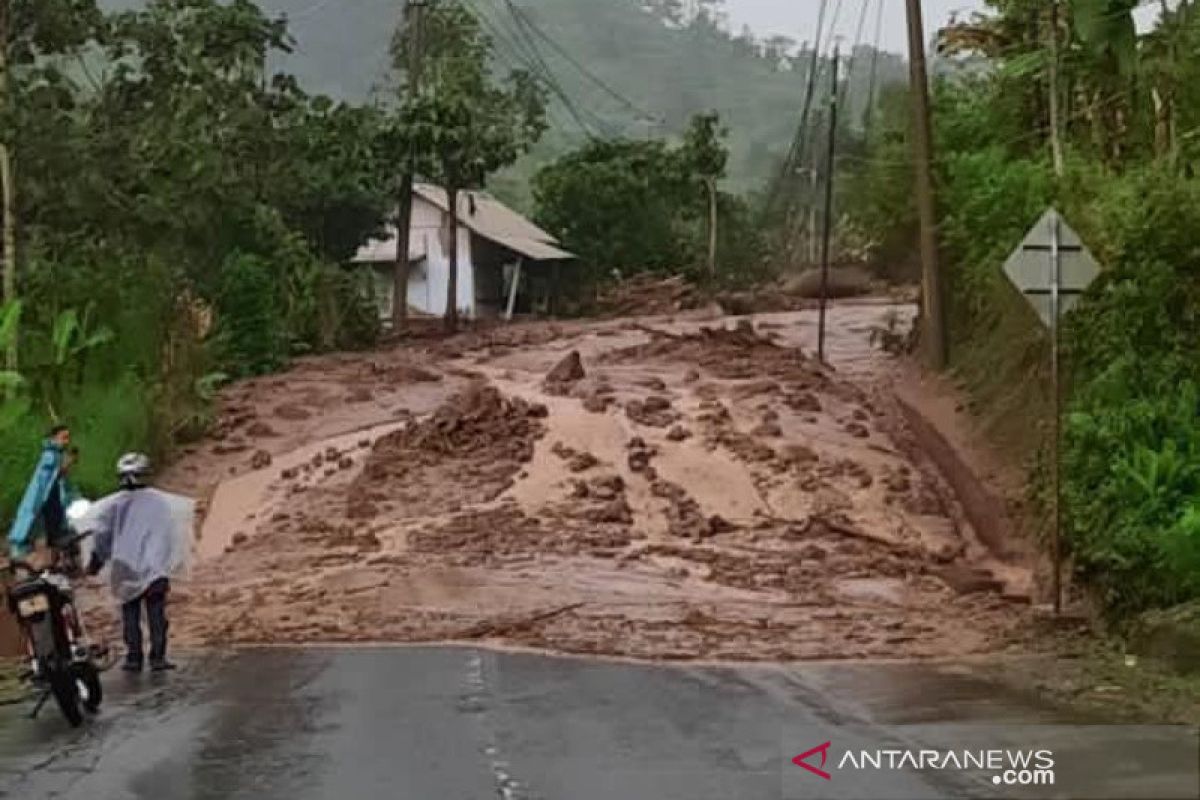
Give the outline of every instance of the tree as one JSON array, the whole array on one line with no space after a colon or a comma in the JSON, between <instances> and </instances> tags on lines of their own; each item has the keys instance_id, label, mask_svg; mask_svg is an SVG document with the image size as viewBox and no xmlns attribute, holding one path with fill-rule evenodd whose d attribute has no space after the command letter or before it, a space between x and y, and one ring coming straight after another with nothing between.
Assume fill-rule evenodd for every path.
<instances>
[{"instance_id":1,"label":"tree","mask_svg":"<svg viewBox=\"0 0 1200 800\"><path fill-rule=\"evenodd\" d=\"M458 199L462 190L482 185L490 174L513 163L534 145L546 128L545 114L546 96L543 89L528 72L513 70L502 85L492 78L490 62L492 44L476 17L456 0L448 0L430 8L426 13L424 74L416 95L407 103L404 112L406 127L423 170L444 185L448 200L450 265L445 319L447 330L456 330L458 315Z\"/></svg>"},{"instance_id":2,"label":"tree","mask_svg":"<svg viewBox=\"0 0 1200 800\"><path fill-rule=\"evenodd\" d=\"M698 176L706 189L708 198L708 268L711 276L715 276L717 268L718 214L718 195L717 182L724 177L728 158L728 151L723 143L729 131L721 126L719 115L714 112L695 116L685 134L681 154L684 160L686 173Z\"/></svg>"},{"instance_id":3,"label":"tree","mask_svg":"<svg viewBox=\"0 0 1200 800\"><path fill-rule=\"evenodd\" d=\"M704 263L707 250L707 270L711 277L719 242L716 221L722 209L735 206L719 193L717 183L724 174L728 156L718 115L706 114L693 119L682 141L674 146L663 140L596 139L541 169L533 181L538 219L595 270L676 271ZM727 231L726 242L745 242L741 232Z\"/></svg>"}]
</instances>

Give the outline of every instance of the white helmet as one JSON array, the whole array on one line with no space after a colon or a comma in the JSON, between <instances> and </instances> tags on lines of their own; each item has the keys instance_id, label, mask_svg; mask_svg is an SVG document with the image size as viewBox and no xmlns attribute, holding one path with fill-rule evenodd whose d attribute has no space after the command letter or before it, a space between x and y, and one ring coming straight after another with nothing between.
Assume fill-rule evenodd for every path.
<instances>
[{"instance_id":1,"label":"white helmet","mask_svg":"<svg viewBox=\"0 0 1200 800\"><path fill-rule=\"evenodd\" d=\"M143 477L149 473L151 468L150 460L146 455L136 452L132 452L121 456L117 463L118 478L138 478Z\"/></svg>"}]
</instances>

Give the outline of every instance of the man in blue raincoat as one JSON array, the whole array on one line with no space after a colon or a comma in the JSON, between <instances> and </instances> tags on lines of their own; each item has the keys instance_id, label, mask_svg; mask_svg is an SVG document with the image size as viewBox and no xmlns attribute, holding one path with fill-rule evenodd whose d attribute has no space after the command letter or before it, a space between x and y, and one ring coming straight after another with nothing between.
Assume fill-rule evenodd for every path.
<instances>
[{"instance_id":1,"label":"man in blue raincoat","mask_svg":"<svg viewBox=\"0 0 1200 800\"><path fill-rule=\"evenodd\" d=\"M66 474L69 470L72 458L70 449L71 433L66 425L56 425L45 440L40 458L19 506L8 536L10 552L13 557L24 557L32 550L34 540L39 532L45 533L50 544L68 533L66 511L72 499L72 491Z\"/></svg>"}]
</instances>

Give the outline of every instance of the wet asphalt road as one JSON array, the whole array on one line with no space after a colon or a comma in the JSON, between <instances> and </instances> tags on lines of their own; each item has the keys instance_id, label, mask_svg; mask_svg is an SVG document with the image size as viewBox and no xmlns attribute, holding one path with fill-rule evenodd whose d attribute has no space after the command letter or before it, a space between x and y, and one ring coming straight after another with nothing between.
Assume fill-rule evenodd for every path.
<instances>
[{"instance_id":1,"label":"wet asphalt road","mask_svg":"<svg viewBox=\"0 0 1200 800\"><path fill-rule=\"evenodd\" d=\"M987 790L975 778L891 771L825 782L790 764L791 757L830 738L842 749L893 740L905 726L950 722L1041 723L1062 722L1022 697L1011 696L961 670L911 665L815 665L776 667L662 667L565 659L463 648L370 648L302 650L267 649L189 660L180 672L167 676L106 674L108 696L102 714L79 731L68 731L51 704L35 722L23 718L19 707L0 708L0 795L27 798L59 797L98 800L186 798L410 798L414 800L483 800L488 798L717 800L817 797L963 797ZM1135 777L1166 767L1163 746L1153 744L1128 771Z\"/></svg>"}]
</instances>

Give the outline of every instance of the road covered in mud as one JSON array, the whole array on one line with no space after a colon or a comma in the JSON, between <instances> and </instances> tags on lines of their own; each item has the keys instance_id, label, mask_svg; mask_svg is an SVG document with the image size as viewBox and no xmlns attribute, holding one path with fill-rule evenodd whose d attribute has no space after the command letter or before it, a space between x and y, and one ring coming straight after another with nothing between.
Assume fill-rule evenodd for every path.
<instances>
[{"instance_id":1,"label":"road covered in mud","mask_svg":"<svg viewBox=\"0 0 1200 800\"><path fill-rule=\"evenodd\" d=\"M459 641L658 660L772 660L959 657L1027 648L1032 633L1028 572L996 561L978 544L953 495L902 421L888 389L894 365L870 343L871 330L910 308L866 303L834 308L829 369L810 356L816 314L805 311L733 319L711 316L512 326L411 344L382 352L306 360L286 374L240 383L225 391L216 436L192 448L165 476L170 487L204 496L207 513L197 544L197 565L175 591L172 636L185 645Z\"/></svg>"}]
</instances>

